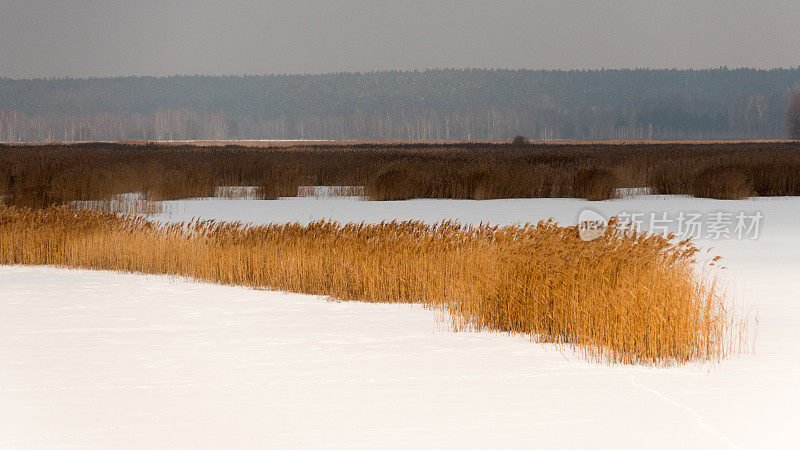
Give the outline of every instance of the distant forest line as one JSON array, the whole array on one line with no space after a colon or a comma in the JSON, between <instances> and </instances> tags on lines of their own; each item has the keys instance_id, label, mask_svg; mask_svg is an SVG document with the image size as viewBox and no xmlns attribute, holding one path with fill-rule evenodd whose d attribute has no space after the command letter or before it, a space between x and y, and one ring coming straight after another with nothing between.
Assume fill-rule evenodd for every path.
<instances>
[{"instance_id":1,"label":"distant forest line","mask_svg":"<svg viewBox=\"0 0 800 450\"><path fill-rule=\"evenodd\" d=\"M791 95L800 90L800 67L792 69L630 70L560 71L509 70L433 70L406 72L339 73L316 75L129 77L80 79L0 80L0 141L12 142L33 141L233 139L312 139L505 140L519 134L534 139L778 139L787 137L786 113Z\"/></svg>"}]
</instances>

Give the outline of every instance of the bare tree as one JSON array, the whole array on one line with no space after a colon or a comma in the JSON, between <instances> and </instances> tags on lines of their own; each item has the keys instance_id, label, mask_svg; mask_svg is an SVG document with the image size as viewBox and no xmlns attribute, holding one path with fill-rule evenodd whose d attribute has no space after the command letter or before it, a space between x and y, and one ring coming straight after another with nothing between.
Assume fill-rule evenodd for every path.
<instances>
[{"instance_id":1,"label":"bare tree","mask_svg":"<svg viewBox=\"0 0 800 450\"><path fill-rule=\"evenodd\" d=\"M787 112L787 125L789 136L793 139L800 139L800 92L797 92L792 95Z\"/></svg>"},{"instance_id":2,"label":"bare tree","mask_svg":"<svg viewBox=\"0 0 800 450\"><path fill-rule=\"evenodd\" d=\"M527 144L528 142L527 138L523 136L519 135L517 135L512 139L511 144L515 146L522 146Z\"/></svg>"}]
</instances>

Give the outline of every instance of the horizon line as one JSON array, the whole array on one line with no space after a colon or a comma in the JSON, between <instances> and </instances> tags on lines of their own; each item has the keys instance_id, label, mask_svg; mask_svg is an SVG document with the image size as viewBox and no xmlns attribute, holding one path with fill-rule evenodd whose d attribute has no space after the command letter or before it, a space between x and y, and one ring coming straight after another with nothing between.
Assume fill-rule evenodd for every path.
<instances>
[{"instance_id":1,"label":"horizon line","mask_svg":"<svg viewBox=\"0 0 800 450\"><path fill-rule=\"evenodd\" d=\"M521 72L562 73L582 72L586 73L650 71L655 72L681 72L750 71L762 72L781 71L800 71L800 65L793 67L782 67L761 68L744 66L731 68L727 66L696 68L651 68L647 67L587 68L568 68L546 69L522 68L480 68L476 67L454 68L445 67L412 69L392 69L359 71L302 72L226 74L177 73L165 75L142 74L120 75L65 76L59 75L23 78L0 76L1 81L53 81L70 80L81 81L138 78L153 78L157 79L202 77L213 78L248 78L271 77L310 77L348 74L352 75L369 74L444 72L452 71Z\"/></svg>"}]
</instances>

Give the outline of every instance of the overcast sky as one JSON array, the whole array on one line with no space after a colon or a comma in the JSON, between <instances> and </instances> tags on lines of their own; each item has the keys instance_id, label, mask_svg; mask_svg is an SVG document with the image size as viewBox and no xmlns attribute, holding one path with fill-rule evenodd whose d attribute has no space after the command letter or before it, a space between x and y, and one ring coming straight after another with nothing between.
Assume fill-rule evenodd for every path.
<instances>
[{"instance_id":1,"label":"overcast sky","mask_svg":"<svg viewBox=\"0 0 800 450\"><path fill-rule=\"evenodd\" d=\"M438 68L629 68L792 67L800 66L800 0L542 0L364 0L228 1L74 0L0 0L0 77L22 78L37 77L132 75L302 73Z\"/></svg>"}]
</instances>

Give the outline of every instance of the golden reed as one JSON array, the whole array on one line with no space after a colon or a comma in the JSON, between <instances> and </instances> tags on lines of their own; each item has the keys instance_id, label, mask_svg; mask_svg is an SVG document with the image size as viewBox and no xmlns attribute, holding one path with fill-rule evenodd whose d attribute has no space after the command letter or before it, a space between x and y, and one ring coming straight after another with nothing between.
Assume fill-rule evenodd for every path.
<instances>
[{"instance_id":1,"label":"golden reed","mask_svg":"<svg viewBox=\"0 0 800 450\"><path fill-rule=\"evenodd\" d=\"M374 225L316 222L305 226L297 224L255 226L207 221L177 224L157 224L140 217L55 207L36 211L0 206L0 263L57 266L183 276L216 283L330 296L337 299L376 302L410 302L448 310L455 329L504 331L529 335L534 341L568 345L596 361L666 365L721 358L736 347L729 332L738 325L731 320L717 284L696 270L694 258L698 251L690 242L672 242L662 237L642 234L624 235L615 230L592 242L581 241L575 227L561 227L551 221L522 226L463 226L449 221L432 226L417 222L393 222Z\"/></svg>"}]
</instances>

